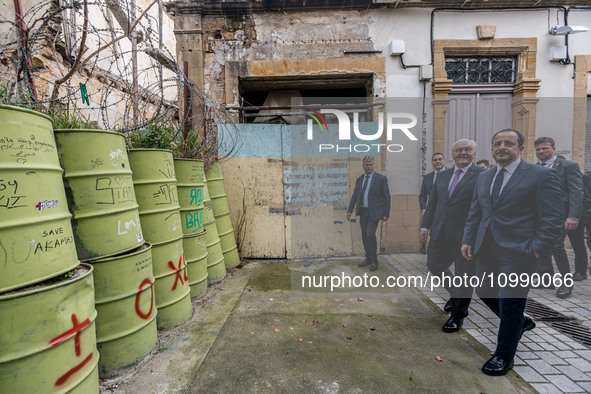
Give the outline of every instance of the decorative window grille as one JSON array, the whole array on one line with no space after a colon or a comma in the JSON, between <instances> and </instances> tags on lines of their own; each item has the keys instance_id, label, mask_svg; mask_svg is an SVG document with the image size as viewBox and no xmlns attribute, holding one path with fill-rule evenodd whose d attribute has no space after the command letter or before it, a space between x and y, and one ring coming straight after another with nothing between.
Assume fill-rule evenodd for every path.
<instances>
[{"instance_id":1,"label":"decorative window grille","mask_svg":"<svg viewBox=\"0 0 591 394\"><path fill-rule=\"evenodd\" d=\"M445 68L447 73L447 78L452 80L454 84L480 84L503 83L515 83L517 57L467 57L465 58L446 58Z\"/></svg>"}]
</instances>

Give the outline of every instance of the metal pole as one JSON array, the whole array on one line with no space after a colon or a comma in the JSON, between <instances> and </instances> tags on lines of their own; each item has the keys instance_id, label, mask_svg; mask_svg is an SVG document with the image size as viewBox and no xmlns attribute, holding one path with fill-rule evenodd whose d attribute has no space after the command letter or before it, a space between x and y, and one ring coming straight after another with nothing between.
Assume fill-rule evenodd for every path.
<instances>
[{"instance_id":1,"label":"metal pole","mask_svg":"<svg viewBox=\"0 0 591 394\"><path fill-rule=\"evenodd\" d=\"M23 18L23 12L21 0L14 0L15 14L19 32L19 37L21 49L24 56L28 54L26 37L25 34L26 27ZM36 101L38 100L38 95L35 84L34 78L32 74L32 65L30 57L27 57L27 61L28 67L25 71L28 81L30 85L33 96Z\"/></svg>"},{"instance_id":2,"label":"metal pole","mask_svg":"<svg viewBox=\"0 0 591 394\"><path fill-rule=\"evenodd\" d=\"M188 148L187 143L189 129L188 120L189 122L190 100L189 96L190 94L188 83L188 62L184 61L183 63L184 83L183 91L184 95L184 106L183 111L184 109L183 124L183 140L184 150L186 154Z\"/></svg>"},{"instance_id":3,"label":"metal pole","mask_svg":"<svg viewBox=\"0 0 591 394\"><path fill-rule=\"evenodd\" d=\"M137 38L136 29L134 29L128 33L132 34L131 35L132 57L132 96L133 114L135 125L134 123L134 127L139 121L138 86L138 78L137 71L138 73L137 54ZM136 21L136 0L131 0L131 9L129 13L130 17L130 26L134 25Z\"/></svg>"}]
</instances>

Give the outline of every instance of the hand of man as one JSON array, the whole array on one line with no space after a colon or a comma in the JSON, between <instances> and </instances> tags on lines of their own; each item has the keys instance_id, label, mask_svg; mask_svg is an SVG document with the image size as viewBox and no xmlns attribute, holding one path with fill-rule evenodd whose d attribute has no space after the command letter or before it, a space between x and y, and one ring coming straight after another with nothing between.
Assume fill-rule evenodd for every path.
<instances>
[{"instance_id":1,"label":"hand of man","mask_svg":"<svg viewBox=\"0 0 591 394\"><path fill-rule=\"evenodd\" d=\"M579 219L571 218L567 218L565 222L564 227L567 231L574 230L578 227Z\"/></svg>"},{"instance_id":2,"label":"hand of man","mask_svg":"<svg viewBox=\"0 0 591 394\"><path fill-rule=\"evenodd\" d=\"M346 217L348 221L351 219L351 213L347 213L347 216Z\"/></svg>"},{"instance_id":3,"label":"hand of man","mask_svg":"<svg viewBox=\"0 0 591 394\"><path fill-rule=\"evenodd\" d=\"M461 247L462 256L467 260L472 260L472 247L471 245L463 244Z\"/></svg>"},{"instance_id":4,"label":"hand of man","mask_svg":"<svg viewBox=\"0 0 591 394\"><path fill-rule=\"evenodd\" d=\"M427 241L428 231L426 230L421 230L420 233L420 240L422 243L426 243Z\"/></svg>"},{"instance_id":5,"label":"hand of man","mask_svg":"<svg viewBox=\"0 0 591 394\"><path fill-rule=\"evenodd\" d=\"M422 215L424 215L426 209L422 209L421 212Z\"/></svg>"},{"instance_id":6,"label":"hand of man","mask_svg":"<svg viewBox=\"0 0 591 394\"><path fill-rule=\"evenodd\" d=\"M533 251L533 253L537 260L540 256L540 255L537 251Z\"/></svg>"},{"instance_id":7,"label":"hand of man","mask_svg":"<svg viewBox=\"0 0 591 394\"><path fill-rule=\"evenodd\" d=\"M384 221L386 221L390 218L388 217L384 216L382 219Z\"/></svg>"}]
</instances>

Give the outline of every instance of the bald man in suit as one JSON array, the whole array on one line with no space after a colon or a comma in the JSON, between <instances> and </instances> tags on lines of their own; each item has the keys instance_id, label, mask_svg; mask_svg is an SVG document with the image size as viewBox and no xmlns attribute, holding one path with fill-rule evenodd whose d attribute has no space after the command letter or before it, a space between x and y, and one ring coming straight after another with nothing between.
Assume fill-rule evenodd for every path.
<instances>
[{"instance_id":1,"label":"bald man in suit","mask_svg":"<svg viewBox=\"0 0 591 394\"><path fill-rule=\"evenodd\" d=\"M365 252L365 259L358 267L370 266L370 271L376 271L378 268L376 231L380 220L387 221L389 217L390 205L391 199L387 180L386 176L379 174L375 171L375 161L373 156L366 156L363 160L363 164L364 174L357 179L353 194L347 212L347 220L351 219L354 207L357 215L360 217L360 224L362 235L362 240Z\"/></svg>"}]
</instances>

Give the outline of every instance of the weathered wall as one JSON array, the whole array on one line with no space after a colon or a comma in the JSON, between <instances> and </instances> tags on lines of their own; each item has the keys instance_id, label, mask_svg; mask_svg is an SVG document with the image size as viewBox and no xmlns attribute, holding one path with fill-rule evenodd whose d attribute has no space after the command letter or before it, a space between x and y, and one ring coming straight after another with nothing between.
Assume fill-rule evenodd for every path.
<instances>
[{"instance_id":1,"label":"weathered wall","mask_svg":"<svg viewBox=\"0 0 591 394\"><path fill-rule=\"evenodd\" d=\"M407 99L415 104L426 96L424 123L421 118L422 108L415 112L420 122L412 131L417 137L424 133L425 146L419 141L405 144L403 152L383 155L381 169L388 177L393 198L391 218L386 224L384 243L387 252L413 252L419 249L418 235L420 220L417 202L424 162L427 172L431 171L429 158L434 150L442 150L445 142L445 117L451 85L443 68L445 56L451 54L458 56L519 55L518 72L514 95L513 127L524 130L527 137L525 158L534 160L533 139L544 134L555 138L561 153L583 165L585 145L583 102L574 105L575 80L581 91L589 69L583 61L591 52L591 32L575 34L569 37L569 53L571 61L579 59L584 70L573 79L574 66L549 61L550 47L564 44L564 37L547 34L549 27L564 24L563 12L556 9L484 11L466 10L436 12L433 18L433 43L430 37L432 8L392 8L360 11L246 13L234 16L206 15L198 17L200 45L193 44L191 57L202 63L199 73L194 74L202 83L204 89L220 109L230 106L240 106L240 79L247 78L291 77L366 72L373 73L373 97L386 103L385 111L395 111L398 107L396 100L388 102L389 97ZM418 67L402 68L400 56L389 55L389 44L393 39L404 40L406 47L404 62L408 65L435 65L435 80L426 82L420 81ZM573 10L569 15L569 25L589 25L590 10ZM495 27L494 38L480 39L476 27L483 25ZM194 16L178 15L177 26L189 30ZM344 54L343 50L376 50L382 53ZM432 45L436 55L432 60Z\"/></svg>"},{"instance_id":2,"label":"weathered wall","mask_svg":"<svg viewBox=\"0 0 591 394\"><path fill-rule=\"evenodd\" d=\"M122 36L127 26L115 17L105 2L88 4L88 33L83 58L89 61L65 83L60 90L58 98L70 97L73 102L80 102L79 83L86 83L90 105L76 105L82 114L91 120L116 126L130 117L130 86L133 78L131 67L132 50L130 37L126 37L93 56L89 56L116 38ZM178 75L163 67L164 88L160 89L160 79L157 62L143 50L147 49L159 49L174 60L176 52L176 39L173 32L173 20L167 13L162 12L162 24L159 23L159 11L157 3L151 7L138 24L137 30L141 41L137 51L139 92L138 101L145 116L152 116L160 99L174 102L178 95ZM31 63L41 101L48 101L51 95L54 81L62 77L71 69L77 48L67 60L64 32L68 32L56 18L49 23L50 28L38 35L36 31L49 14L50 1L40 2L23 1L23 9L30 37L38 37L31 45ZM16 79L12 63L16 58L17 30L9 23L0 23L2 50L0 54L3 66L0 73L3 77L3 84L8 84ZM1 1L0 10L10 20L16 19L13 1ZM83 12L82 5L77 13L74 42L79 43L82 36ZM137 17L151 4L151 0L137 0ZM70 20L71 9L57 15L63 20ZM47 39L56 34L54 51ZM42 18L35 26L31 23L37 18ZM159 42L159 30L163 41ZM12 70L5 67L10 64Z\"/></svg>"}]
</instances>

